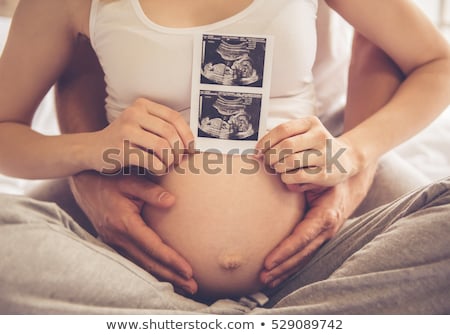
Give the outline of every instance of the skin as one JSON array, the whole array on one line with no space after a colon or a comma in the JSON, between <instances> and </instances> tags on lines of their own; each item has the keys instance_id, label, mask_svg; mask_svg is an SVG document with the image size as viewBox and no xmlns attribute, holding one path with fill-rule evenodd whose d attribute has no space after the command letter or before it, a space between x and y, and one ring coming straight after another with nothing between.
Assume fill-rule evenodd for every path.
<instances>
[{"instance_id":1,"label":"skin","mask_svg":"<svg viewBox=\"0 0 450 335\"><path fill-rule=\"evenodd\" d=\"M153 206L157 208L168 208L176 202L175 197L157 184L151 182L148 178L132 175L106 176L94 171L85 171L70 177L71 190L78 204L87 216L101 239L153 274L160 278L171 282L184 293L193 293L197 291L197 284L192 278L192 268L184 258L164 243L158 235L146 225L141 216L144 205ZM72 56L63 74L57 81L55 90L56 104L60 128L63 133L80 133L100 130L107 126L106 113L104 106L105 89L104 74L87 38L79 38Z\"/></svg>"},{"instance_id":2,"label":"skin","mask_svg":"<svg viewBox=\"0 0 450 335\"><path fill-rule=\"evenodd\" d=\"M337 186L316 191L306 191L309 209L304 219L292 235L266 258L266 268L261 275L261 280L271 286L275 286L282 282L299 264L304 264L322 243L333 236L362 200L369 189L376 166L374 165ZM165 208L174 204L175 198L159 186L151 183L146 178L130 176L114 177L105 177L92 172L83 172L71 178L71 186L80 205L96 225L97 232L112 245L121 248L132 260L137 261L135 249L128 248L123 236L133 237L126 227L136 225L144 226L140 213L144 203L153 206ZM60 124L63 132L77 132L90 131L103 128L106 124L103 101L104 90L103 73L87 40L81 40L71 62L58 83L56 93ZM351 65L348 103L345 113L346 129L352 128L373 113L389 99L403 80L403 76L394 63L383 52L361 36L357 34L353 46L353 61ZM187 280L179 274L193 271L186 262L165 262L156 260L167 252L167 247L147 226L143 231L145 237L135 245L144 250L141 246L145 242L145 248L152 248L152 258L144 253L144 259L139 258L146 269L153 264L164 264L167 269L157 268L158 273L164 273L166 278L175 283L185 292L195 292L197 286L195 282ZM373 94L372 84L379 87L377 96ZM285 250L296 250L295 254Z\"/></svg>"},{"instance_id":3,"label":"skin","mask_svg":"<svg viewBox=\"0 0 450 335\"><path fill-rule=\"evenodd\" d=\"M38 102L67 68L76 47L79 35L88 36L88 15L90 1L43 0L38 3L34 1L23 1L19 4L12 24L10 38L0 61L0 99L2 107L0 114L0 153L3 158L0 167L2 173L25 178L50 178L73 175L85 170L103 171L106 167L100 155L107 148L122 149L125 139L136 145L155 152L155 166L143 165L148 170L158 170L176 163L177 158L173 156L163 157L162 150L179 144L187 149L192 140L189 128L181 120L177 112L142 98L123 112L121 117L110 125L96 132L70 134L54 137L43 136L30 130L29 125ZM368 172L379 156L414 134L428 124L449 102L447 93L450 89L450 68L449 47L445 40L425 17L406 0L393 1L389 0L328 0L328 4L335 9L361 33L382 48L397 65L405 78L396 93L369 117L338 138L333 138L316 118L296 120L276 128L261 140L257 147L263 155L268 150L289 148L293 151L291 161L309 151L323 151L326 139L331 140L335 150L346 149L342 159L345 172L334 170L330 173L304 174L304 166L289 166L289 157L283 161L269 159L266 163L277 169L287 185L305 184L314 185L314 191L322 197L310 196L311 212L324 204L318 200L342 187L341 193L350 187L351 181ZM336 229L329 229L333 222L341 222L347 210L330 209L324 212L324 226L316 225L316 231L328 234L304 232L305 239L300 241L299 232L304 229L304 223L287 239L266 259L267 274L262 276L263 282L276 284L318 246L321 239L327 239ZM245 8L252 1L239 1L233 9L224 1L196 1L172 1L170 6L166 6L164 1L143 1L145 13L152 13L152 20L168 26L188 26L206 24L231 15ZM174 259L161 252L162 262L157 262L164 270L167 264L176 263L186 281L189 276L188 266L173 254ZM154 250L160 241L155 237L155 245L133 252L142 259L155 255ZM311 164L320 167L327 166L322 156ZM142 226L130 230L135 235L143 232ZM320 193L318 187L335 187ZM380 138L378 130L382 128L384 137ZM156 271L154 266L147 266L151 272ZM121 161L124 166L135 162ZM48 16L56 11L61 15ZM402 41L402 47L398 48L398 41ZM310 246L307 253L304 244ZM128 231L128 227L123 228L119 231Z\"/></svg>"},{"instance_id":4,"label":"skin","mask_svg":"<svg viewBox=\"0 0 450 335\"><path fill-rule=\"evenodd\" d=\"M264 270L261 275L261 280L272 287L276 286L296 271L297 267L307 263L309 259L322 244L333 237L363 200L370 188L378 164L372 163L364 170L344 181L332 187L316 188L310 184L301 184L295 187L300 190L306 190L305 194L309 209L304 218L291 235L285 240L267 256ZM356 33L353 41L352 56L349 72L349 81L347 97L347 103L344 113L344 133L350 130L368 118L389 101L404 79L404 75L393 61L384 52L358 33Z\"/></svg>"},{"instance_id":5,"label":"skin","mask_svg":"<svg viewBox=\"0 0 450 335\"><path fill-rule=\"evenodd\" d=\"M152 150L155 159L146 159L142 162L121 160L120 165L139 164L151 171L162 171L177 161L177 157L162 154L166 149L179 146L183 149L188 148L193 139L189 128L177 112L148 100L139 99L122 113L119 119L98 132L50 137L40 136L28 128L37 104L67 65L79 35L88 36L88 19L90 1L64 1L46 0L38 5L25 0L19 3L12 24L10 37L0 63L0 73L3 79L0 84L2 105L0 130L2 139L22 138L15 142L0 146L0 152L5 159L0 166L0 172L14 176L28 178L48 178L68 176L89 169L100 171L110 168L101 157L106 147L121 150L126 139L134 146ZM366 37L377 44L393 59L405 76L405 80L386 105L381 108L369 118L339 138L333 138L315 118L299 119L276 127L260 141L256 148L261 151L291 149L293 153L280 162L279 155L271 155L267 162L280 173L284 182L288 184L311 183L323 186L331 186L361 171L382 154L407 139L425 126L448 104L449 46L433 25L408 0L388 1L328 0L329 5L335 9ZM233 8L223 1L209 2L196 0L189 3L175 1L168 6L162 1L143 1L143 9L155 21L168 26L204 25L240 11L249 5L250 1L239 1ZM333 148L338 152L345 149L345 155L341 156L342 170L326 171L326 155L311 155L310 164L321 168L321 173L306 174L303 166L292 165L292 161L300 159L309 152L324 151L327 139L331 141ZM50 19L46 14L56 10L62 14ZM195 15L201 7L203 12L215 14ZM378 132L382 126L385 134L381 139ZM19 92L23 92L27 99L19 99ZM24 55L34 54L32 61ZM402 41L401 49L395 41ZM401 122L401 131L395 126ZM143 149L143 155L152 155ZM39 148L47 148L44 154ZM397 17L403 17L399 23Z\"/></svg>"}]
</instances>

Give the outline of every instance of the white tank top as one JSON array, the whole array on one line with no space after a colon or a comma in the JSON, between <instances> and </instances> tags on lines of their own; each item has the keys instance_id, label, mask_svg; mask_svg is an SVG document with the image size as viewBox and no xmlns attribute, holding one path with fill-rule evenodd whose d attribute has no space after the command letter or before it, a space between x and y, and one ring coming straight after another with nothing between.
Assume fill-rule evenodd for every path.
<instances>
[{"instance_id":1,"label":"white tank top","mask_svg":"<svg viewBox=\"0 0 450 335\"><path fill-rule=\"evenodd\" d=\"M318 39L316 60L313 69L314 81L316 90L317 110L317 115L327 117L344 107L346 100L347 84L349 65L351 57L351 47L353 36L353 28L341 17L335 12L328 7L324 0L319 0L317 22L317 33Z\"/></svg>"},{"instance_id":2,"label":"white tank top","mask_svg":"<svg viewBox=\"0 0 450 335\"><path fill-rule=\"evenodd\" d=\"M302 116L314 114L315 103L312 70L316 49L316 24L317 0L254 0L247 8L235 15L212 24L189 28L171 28L158 25L146 16L138 0L123 0L105 1L93 0L90 18L90 34L91 42L104 71L107 91L106 105L108 120L113 120L139 97L143 97L167 106L182 113L187 121L189 121L193 48L194 37L201 33L252 35L270 35L274 37L274 46L269 111L267 126L269 130L279 124Z\"/></svg>"}]
</instances>

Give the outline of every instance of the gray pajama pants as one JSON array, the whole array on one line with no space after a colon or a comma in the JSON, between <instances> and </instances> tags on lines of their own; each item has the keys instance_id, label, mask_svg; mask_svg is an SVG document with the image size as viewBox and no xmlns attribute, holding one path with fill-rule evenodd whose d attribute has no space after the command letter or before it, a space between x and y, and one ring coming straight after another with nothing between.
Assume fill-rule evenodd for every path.
<instances>
[{"instance_id":1,"label":"gray pajama pants","mask_svg":"<svg viewBox=\"0 0 450 335\"><path fill-rule=\"evenodd\" d=\"M395 201L348 221L335 238L325 244L307 265L279 288L265 293L270 299L264 306L257 303L262 300L245 297L238 301L221 299L209 306L174 293L171 284L161 282L96 239L82 228L65 212L53 203L37 201L30 198L4 195L0 196L0 313L5 314L198 314L203 313L228 314L450 314L450 177L410 193Z\"/></svg>"}]
</instances>

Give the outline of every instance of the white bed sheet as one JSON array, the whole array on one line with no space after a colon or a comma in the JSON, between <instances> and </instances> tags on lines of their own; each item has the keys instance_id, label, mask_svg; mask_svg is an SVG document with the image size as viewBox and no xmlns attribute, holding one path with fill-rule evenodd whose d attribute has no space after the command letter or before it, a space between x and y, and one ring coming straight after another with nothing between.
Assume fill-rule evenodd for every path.
<instances>
[{"instance_id":1,"label":"white bed sheet","mask_svg":"<svg viewBox=\"0 0 450 335\"><path fill-rule=\"evenodd\" d=\"M412 168L417 168L425 175L434 180L446 177L450 175L450 106L427 128L404 144L394 150L410 164ZM58 130L54 109L53 92L49 92L39 107L33 122L33 128L41 132L48 134L57 134ZM42 181L32 181L7 177L0 175L0 193L23 194ZM3 48L4 43L6 39L9 27L10 19L2 17L0 17L0 53Z\"/></svg>"},{"instance_id":2,"label":"white bed sheet","mask_svg":"<svg viewBox=\"0 0 450 335\"><path fill-rule=\"evenodd\" d=\"M450 106L430 125L421 132L408 141L399 146L395 151L413 166L433 180L444 178L450 176Z\"/></svg>"}]
</instances>

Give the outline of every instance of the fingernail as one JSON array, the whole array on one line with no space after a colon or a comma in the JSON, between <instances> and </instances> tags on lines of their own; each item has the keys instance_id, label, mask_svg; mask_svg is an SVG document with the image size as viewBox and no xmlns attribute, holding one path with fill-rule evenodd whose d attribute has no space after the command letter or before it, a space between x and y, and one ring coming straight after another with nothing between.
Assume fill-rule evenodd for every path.
<instances>
[{"instance_id":1,"label":"fingernail","mask_svg":"<svg viewBox=\"0 0 450 335\"><path fill-rule=\"evenodd\" d=\"M194 289L188 286L184 286L182 287L185 292L191 294L192 296L195 292Z\"/></svg>"},{"instance_id":2,"label":"fingernail","mask_svg":"<svg viewBox=\"0 0 450 335\"><path fill-rule=\"evenodd\" d=\"M254 156L259 159L264 157L264 150L260 148L256 148L255 151Z\"/></svg>"},{"instance_id":3,"label":"fingernail","mask_svg":"<svg viewBox=\"0 0 450 335\"><path fill-rule=\"evenodd\" d=\"M269 285L270 288L273 288L277 286L281 283L281 280L276 280L271 283Z\"/></svg>"},{"instance_id":4,"label":"fingernail","mask_svg":"<svg viewBox=\"0 0 450 335\"><path fill-rule=\"evenodd\" d=\"M187 150L188 154L195 154L197 151L195 147L195 141L192 141L188 143L188 147Z\"/></svg>"},{"instance_id":5,"label":"fingernail","mask_svg":"<svg viewBox=\"0 0 450 335\"><path fill-rule=\"evenodd\" d=\"M273 279L273 277L272 276L268 276L265 280L264 278L264 284L266 285L270 283Z\"/></svg>"},{"instance_id":6,"label":"fingernail","mask_svg":"<svg viewBox=\"0 0 450 335\"><path fill-rule=\"evenodd\" d=\"M168 192L162 192L159 196L158 201L161 202L165 202L170 200L174 197Z\"/></svg>"}]
</instances>

